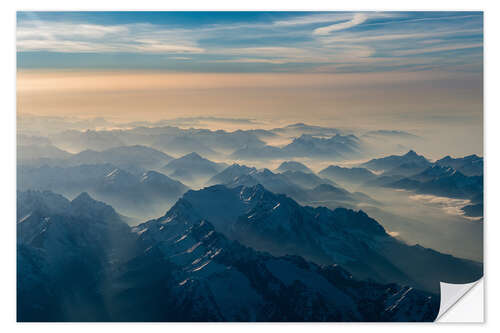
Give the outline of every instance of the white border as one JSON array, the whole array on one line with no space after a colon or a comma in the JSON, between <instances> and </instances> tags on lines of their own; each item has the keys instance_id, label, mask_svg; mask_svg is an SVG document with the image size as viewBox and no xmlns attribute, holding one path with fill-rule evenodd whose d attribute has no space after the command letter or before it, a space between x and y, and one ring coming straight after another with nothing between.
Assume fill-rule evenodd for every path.
<instances>
[{"instance_id":1,"label":"white border","mask_svg":"<svg viewBox=\"0 0 500 333\"><path fill-rule=\"evenodd\" d=\"M368 0L362 1L350 0L345 2L308 0L304 1L284 0L280 1L256 0L237 3L233 0L188 1L170 2L162 1L92 0L73 2L58 0L32 1L28 0L15 1L4 1L1 6L2 48L0 65L2 106L0 113L2 152L4 157L1 164L1 198L0 258L2 263L0 286L1 303L0 314L2 331L7 332L14 329L41 332L66 332L69 328L74 332L100 331L118 329L122 332L130 332L140 330L162 331L169 330L183 332L194 330L204 332L248 332L252 331L284 329L291 332L303 332L304 328L328 332L340 328L347 331L365 329L372 331L386 332L392 330L417 331L432 329L460 331L469 331L481 328L491 328L498 325L498 306L494 305L498 295L498 268L493 263L497 260L494 255L498 248L499 226L500 220L498 212L494 210L495 202L499 200L499 181L500 165L498 157L500 107L498 102L499 76L499 58L498 33L500 29L500 18L497 1L461 0L439 1L433 0L405 1ZM486 302L486 325L426 324L350 324L159 324L57 324L32 325L15 323L15 223L15 146L15 35L15 10L392 10L396 11L417 10L485 10L485 17L485 147L485 212L485 279L487 293Z\"/></svg>"}]
</instances>

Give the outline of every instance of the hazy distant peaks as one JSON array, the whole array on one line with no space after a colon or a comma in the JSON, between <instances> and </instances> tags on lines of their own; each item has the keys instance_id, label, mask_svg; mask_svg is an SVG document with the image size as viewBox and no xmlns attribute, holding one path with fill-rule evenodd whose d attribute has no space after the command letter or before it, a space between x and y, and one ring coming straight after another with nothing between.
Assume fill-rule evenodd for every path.
<instances>
[{"instance_id":1,"label":"hazy distant peaks","mask_svg":"<svg viewBox=\"0 0 500 333\"><path fill-rule=\"evenodd\" d=\"M349 193L347 190L334 186L330 184L320 184L313 189L314 192L335 192L341 194L345 194Z\"/></svg>"},{"instance_id":2,"label":"hazy distant peaks","mask_svg":"<svg viewBox=\"0 0 500 333\"><path fill-rule=\"evenodd\" d=\"M199 161L205 160L207 160L201 156L197 153L196 152L192 152L179 158L179 160Z\"/></svg>"},{"instance_id":3,"label":"hazy distant peaks","mask_svg":"<svg viewBox=\"0 0 500 333\"><path fill-rule=\"evenodd\" d=\"M299 171L307 173L312 173L312 170L302 163L294 161L285 161L280 164L280 166L275 170L279 172L292 171Z\"/></svg>"},{"instance_id":4,"label":"hazy distant peaks","mask_svg":"<svg viewBox=\"0 0 500 333\"><path fill-rule=\"evenodd\" d=\"M167 173L171 177L179 180L192 186L195 186L203 184L210 178L228 166L224 163L216 163L204 158L195 152L194 152L173 160L166 164L163 168Z\"/></svg>"},{"instance_id":5,"label":"hazy distant peaks","mask_svg":"<svg viewBox=\"0 0 500 333\"><path fill-rule=\"evenodd\" d=\"M364 136L379 136L390 137L411 138L420 138L416 135L405 131L395 130L373 130L375 131L370 131L365 133Z\"/></svg>"},{"instance_id":6,"label":"hazy distant peaks","mask_svg":"<svg viewBox=\"0 0 500 333\"><path fill-rule=\"evenodd\" d=\"M102 202L95 200L86 192L83 192L71 201L70 211L72 215L80 217L85 217L96 221L105 222L113 222L120 221L120 217L116 212L113 207Z\"/></svg>"},{"instance_id":7,"label":"hazy distant peaks","mask_svg":"<svg viewBox=\"0 0 500 333\"><path fill-rule=\"evenodd\" d=\"M91 203L96 202L87 192L82 192L76 197L72 200L72 203L79 204Z\"/></svg>"},{"instance_id":8,"label":"hazy distant peaks","mask_svg":"<svg viewBox=\"0 0 500 333\"><path fill-rule=\"evenodd\" d=\"M286 127L291 128L300 128L307 127L309 126L304 123L294 123L296 124L291 124L286 126Z\"/></svg>"},{"instance_id":9,"label":"hazy distant peaks","mask_svg":"<svg viewBox=\"0 0 500 333\"><path fill-rule=\"evenodd\" d=\"M17 196L18 206L18 219L21 219L28 214L33 213L39 214L43 217L55 215L70 216L81 218L85 218L97 222L115 222L122 221L116 212L113 207L102 202L94 199L86 192L81 193L71 201L60 195L49 191L26 191L24 192L18 192Z\"/></svg>"},{"instance_id":10,"label":"hazy distant peaks","mask_svg":"<svg viewBox=\"0 0 500 333\"><path fill-rule=\"evenodd\" d=\"M319 176L326 177L334 181L342 181L356 183L362 183L375 179L376 175L368 169L359 167L347 168L334 165L331 165L326 168L320 171Z\"/></svg>"},{"instance_id":11,"label":"hazy distant peaks","mask_svg":"<svg viewBox=\"0 0 500 333\"><path fill-rule=\"evenodd\" d=\"M217 164L203 157L197 153L193 152L186 155L180 157L169 162L167 165L172 167L184 165L186 166L190 166L189 163L193 163L199 165L204 164L213 166Z\"/></svg>"},{"instance_id":12,"label":"hazy distant peaks","mask_svg":"<svg viewBox=\"0 0 500 333\"><path fill-rule=\"evenodd\" d=\"M361 164L361 166L374 170L378 171L382 171L393 170L397 168L406 168L411 167L413 171L417 168L424 168L430 166L431 162L421 155L419 155L413 150L409 150L406 154L402 155L392 155L380 158L373 159L365 163Z\"/></svg>"},{"instance_id":13,"label":"hazy distant peaks","mask_svg":"<svg viewBox=\"0 0 500 333\"><path fill-rule=\"evenodd\" d=\"M42 215L59 214L69 209L70 201L62 195L49 191L43 191L30 190L26 191L17 191L17 219L21 220L29 214L33 212L40 212Z\"/></svg>"},{"instance_id":14,"label":"hazy distant peaks","mask_svg":"<svg viewBox=\"0 0 500 333\"><path fill-rule=\"evenodd\" d=\"M477 176L483 174L483 158L474 154L472 155L466 156L462 158L454 158L447 156L441 159L434 162L439 165L451 167L460 171L466 175L471 176Z\"/></svg>"},{"instance_id":15,"label":"hazy distant peaks","mask_svg":"<svg viewBox=\"0 0 500 333\"><path fill-rule=\"evenodd\" d=\"M140 181L143 183L161 184L162 183L176 182L165 175L159 172L153 171L150 170L142 174Z\"/></svg>"},{"instance_id":16,"label":"hazy distant peaks","mask_svg":"<svg viewBox=\"0 0 500 333\"><path fill-rule=\"evenodd\" d=\"M228 167L221 172L239 171L251 172L252 171L257 169L253 167L249 167L245 165L241 165L237 163L234 163Z\"/></svg>"}]
</instances>

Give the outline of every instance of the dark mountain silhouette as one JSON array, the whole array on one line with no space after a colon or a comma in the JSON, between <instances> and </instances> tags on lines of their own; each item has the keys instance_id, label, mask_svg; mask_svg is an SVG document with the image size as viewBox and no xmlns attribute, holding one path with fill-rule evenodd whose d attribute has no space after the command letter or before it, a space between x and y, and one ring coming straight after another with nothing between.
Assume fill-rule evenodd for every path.
<instances>
[{"instance_id":1,"label":"dark mountain silhouette","mask_svg":"<svg viewBox=\"0 0 500 333\"><path fill-rule=\"evenodd\" d=\"M251 249L227 238L215 230L212 224L196 215L187 201L181 200L164 216L132 228L123 223L118 215L110 206L94 200L84 192L71 202L53 193L33 192L17 193L21 210L29 214L18 218L18 255L17 260L18 278L17 307L19 321L433 321L439 309L439 297L410 287L357 280L347 271L336 265L319 266L296 256L278 257Z\"/></svg>"},{"instance_id":2,"label":"dark mountain silhouette","mask_svg":"<svg viewBox=\"0 0 500 333\"><path fill-rule=\"evenodd\" d=\"M482 264L456 258L423 248L409 246L393 238L386 233L383 227L364 213L342 208L332 210L322 207L315 208L301 206L287 196L273 194L260 185L229 188L218 185L198 191L188 191L176 205L185 204L192 208L190 214L209 220L219 232L246 245L278 255L292 254L301 256L319 263L330 264L340 264L359 278L365 279L369 278L382 282L398 282L437 292L439 291L439 281L454 283L463 283L473 281L482 275ZM430 262L438 266L432 270L428 270ZM412 265L404 261L404 257L412 259ZM420 274L425 270L427 274Z\"/></svg>"}]
</instances>

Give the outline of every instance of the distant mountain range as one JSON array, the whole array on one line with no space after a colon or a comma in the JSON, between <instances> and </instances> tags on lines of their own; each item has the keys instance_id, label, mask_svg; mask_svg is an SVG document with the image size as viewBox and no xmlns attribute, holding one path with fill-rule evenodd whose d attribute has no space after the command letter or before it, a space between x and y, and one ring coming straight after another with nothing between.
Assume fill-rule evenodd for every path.
<instances>
[{"instance_id":1,"label":"distant mountain range","mask_svg":"<svg viewBox=\"0 0 500 333\"><path fill-rule=\"evenodd\" d=\"M412 133L396 130L375 130L354 135L352 131L329 127L298 123L268 130L256 129L228 131L222 130L211 130L200 128L187 128L185 123L194 120L193 126L199 124L198 119L192 119L177 119L181 122L169 120L154 122L145 121L126 124L112 124L99 118L96 122L89 121L78 124L71 122L62 122L60 131L51 128L49 136L42 138L55 147L64 151L81 152L86 150L99 151L126 146L147 146L161 151L167 154L177 156L195 152L207 158L221 159L229 157L235 160L250 160L255 158L270 159L287 159L297 157L303 157L335 160L341 158L359 158L365 150L365 139L382 138L383 141L398 139L419 138ZM277 139L293 141L285 147L269 145L266 141ZM33 140L28 135L20 134L23 140L18 141L20 145L30 145ZM85 123L89 125L94 124L98 127L84 130ZM32 133L31 130L20 127L20 133ZM39 120L45 127L49 127L48 119ZM186 128L172 126L177 124ZM107 127L111 129L101 129Z\"/></svg>"},{"instance_id":2,"label":"distant mountain range","mask_svg":"<svg viewBox=\"0 0 500 333\"><path fill-rule=\"evenodd\" d=\"M164 213L188 188L182 183L158 172L151 171L135 174L116 167L110 164L99 164L87 165L83 164L72 167L51 167L47 166L39 167L18 167L17 189L22 191L31 189L50 190L72 197L82 192L89 192L97 198L113 204L121 213L134 217L153 217Z\"/></svg>"},{"instance_id":3,"label":"distant mountain range","mask_svg":"<svg viewBox=\"0 0 500 333\"><path fill-rule=\"evenodd\" d=\"M433 321L440 305L437 296L410 287L357 280L338 265L319 266L296 256L275 256L248 248L218 232L217 228L205 218L200 218L187 199L182 199L164 216L133 228L128 227L110 206L93 200L85 193L70 201L51 192L18 192L19 212L17 225L18 231L18 255L17 260L18 278L17 305L19 321ZM261 188L241 188L242 200L252 199ZM273 194L261 193L266 197ZM377 226L373 231L379 233Z\"/></svg>"},{"instance_id":4,"label":"distant mountain range","mask_svg":"<svg viewBox=\"0 0 500 333\"><path fill-rule=\"evenodd\" d=\"M418 154L412 150L403 155L393 155L381 158L371 160L360 165L361 167L376 171L383 172L383 175L408 176L413 176L431 167L436 166L453 169L458 171L466 176L483 176L483 158L476 155L471 155L461 158L454 158L447 156L434 162L432 162L423 156ZM440 170L446 170L444 169L435 169L435 171Z\"/></svg>"},{"instance_id":5,"label":"distant mountain range","mask_svg":"<svg viewBox=\"0 0 500 333\"><path fill-rule=\"evenodd\" d=\"M246 146L258 146L266 144L259 137L273 137L273 133L262 130L251 130L247 131L239 130L231 132L220 130L213 131L205 129L184 129L172 126L147 127L139 126L130 129L110 130L93 130L83 131L71 130L51 135L50 140L57 146L63 149L72 151L95 150L100 151L111 148L133 145L145 145L171 154L180 155L195 152L204 156L217 157L225 153L229 153Z\"/></svg>"},{"instance_id":6,"label":"distant mountain range","mask_svg":"<svg viewBox=\"0 0 500 333\"><path fill-rule=\"evenodd\" d=\"M242 165L234 164L221 172L210 179L208 185L222 184L231 187L236 187L242 185L247 186L262 185L274 193L285 194L304 204L321 205L325 205L329 207L337 207L342 206L353 207L362 202L367 203L373 203L377 202L365 194L357 192L352 193L340 187L330 180L325 178L322 178L313 173L298 171L287 171L279 173L274 173L267 169L259 170Z\"/></svg>"},{"instance_id":7,"label":"distant mountain range","mask_svg":"<svg viewBox=\"0 0 500 333\"><path fill-rule=\"evenodd\" d=\"M343 135L337 134L331 137L319 137L311 135L302 134L300 137L296 138L289 144L283 148L284 154L288 156L307 157L323 157L328 156L331 158L337 156L353 156L360 153L361 147L359 138L353 135Z\"/></svg>"},{"instance_id":8,"label":"distant mountain range","mask_svg":"<svg viewBox=\"0 0 500 333\"><path fill-rule=\"evenodd\" d=\"M55 145L63 150L74 151L93 150L100 151L112 148L128 145L126 141L121 137L121 133L117 131L99 130L100 131L92 130L81 131L77 130L69 130L58 133L49 136L50 141Z\"/></svg>"},{"instance_id":9,"label":"distant mountain range","mask_svg":"<svg viewBox=\"0 0 500 333\"><path fill-rule=\"evenodd\" d=\"M58 148L51 144L42 144L17 145L17 165L26 164L48 163L44 161L51 160L56 160L58 161L66 159L72 156L71 154L65 151Z\"/></svg>"},{"instance_id":10,"label":"distant mountain range","mask_svg":"<svg viewBox=\"0 0 500 333\"><path fill-rule=\"evenodd\" d=\"M117 167L133 172L143 172L149 170L160 168L174 158L162 152L152 148L138 145L132 146L123 146L111 148L102 151L88 150L84 150L74 155L50 145L45 146L31 145L17 147L20 157L18 165L41 166L47 165L52 166L75 166L83 164L112 164Z\"/></svg>"},{"instance_id":11,"label":"distant mountain range","mask_svg":"<svg viewBox=\"0 0 500 333\"><path fill-rule=\"evenodd\" d=\"M83 191L88 191L100 199L111 203L121 211L129 211L128 204L109 195L103 196L107 182L100 181L115 168L132 174L127 176L130 182L131 193L143 193L144 202L150 201L151 206L159 206L145 216L156 216L163 211L163 202L173 203L187 188L171 183L169 188L165 179L157 189L162 188L168 192L153 198L145 192L146 187L138 183L138 179L149 170L160 170L172 178L193 187L199 187L205 184L225 184L229 186L262 184L273 192L286 194L303 203L316 205L322 204L332 208L343 206L353 208L360 202L375 204L375 200L361 193L350 193L341 188L336 182L360 186L390 187L409 190L418 193L456 198L469 199L471 204L464 208L464 215L476 217L482 209L482 171L483 165L482 158L475 155L458 158L447 157L433 162L411 150L403 155L394 155L370 160L356 167L349 168L332 165L320 171L319 176L315 174L304 164L293 161L283 162L276 170L280 173L275 174L268 170L258 170L247 167L237 170L234 166L223 173L228 164L213 162L193 152L176 159L162 152L146 146L127 146L112 148L102 151L87 150L77 154L70 154L59 150L41 139L46 148L34 146L20 146L20 174L25 181L20 181L21 189L50 189L72 196ZM344 140L356 142L353 136L336 135L337 144L329 139L302 136L283 148L272 147L272 150L278 149L282 152L293 148L295 155L300 155L300 150L313 151L324 144L330 150L340 142L346 147ZM66 168L60 175L50 174L50 165ZM71 168L82 168L82 173L71 174ZM141 212L151 209L146 203L141 207ZM266 154L266 149L258 149L259 154ZM73 177L63 185L65 177ZM313 146L308 148L304 146L307 141ZM24 138L22 142L34 143ZM90 164L102 165L90 168ZM120 193L121 198L128 195ZM133 186L145 189L138 190ZM30 159L26 156L38 157ZM320 185L330 185L334 188ZM53 157L39 157L44 155Z\"/></svg>"},{"instance_id":12,"label":"distant mountain range","mask_svg":"<svg viewBox=\"0 0 500 333\"><path fill-rule=\"evenodd\" d=\"M467 199L472 203L464 207L463 211L466 216L479 217L483 215L483 159L475 154L461 158L452 158L448 156L434 162L430 161L423 156L411 151L402 155L393 155L368 161L355 168L345 168L333 165L323 170L318 174L333 181L343 182L367 186L379 186L410 190L419 193L445 197ZM371 170L380 173L375 175Z\"/></svg>"},{"instance_id":13,"label":"distant mountain range","mask_svg":"<svg viewBox=\"0 0 500 333\"><path fill-rule=\"evenodd\" d=\"M250 160L255 158L268 159L285 159L302 157L335 160L342 158L359 158L364 151L363 139L366 135L359 137L347 131L331 128L299 123L269 130L237 130L232 132L221 130L213 130L167 126L148 127L135 124L133 128L127 128L104 130L90 130L82 131L74 129L51 134L46 140L52 147L66 151L76 152L90 151L99 152L113 148L128 146L146 146L174 156L185 155L193 152L209 158L221 159L225 157L229 157L235 160ZM269 145L266 140L278 138L292 141L284 147ZM405 132L391 131L373 131L372 136L375 132L381 135L401 136ZM30 144L32 140L24 134L22 145ZM43 158L51 158L57 154L47 152Z\"/></svg>"},{"instance_id":14,"label":"distant mountain range","mask_svg":"<svg viewBox=\"0 0 500 333\"><path fill-rule=\"evenodd\" d=\"M484 167L483 164L483 158L478 156L474 154L475 155L471 155L461 158L454 158L447 156L441 159L436 161L435 164L442 166L454 168L462 173L467 176L482 176Z\"/></svg>"},{"instance_id":15,"label":"distant mountain range","mask_svg":"<svg viewBox=\"0 0 500 333\"><path fill-rule=\"evenodd\" d=\"M122 169L143 171L157 169L161 167L173 159L173 157L155 149L144 146L137 145L133 146L125 146L112 148L102 151L98 151L86 150L74 155L69 159L69 163L73 165L86 164L100 164L107 163L112 164Z\"/></svg>"},{"instance_id":16,"label":"distant mountain range","mask_svg":"<svg viewBox=\"0 0 500 333\"><path fill-rule=\"evenodd\" d=\"M365 183L373 180L377 178L377 175L365 168L356 167L352 168L341 167L339 166L331 165L324 169L319 172L320 176L336 181L358 184Z\"/></svg>"},{"instance_id":17,"label":"distant mountain range","mask_svg":"<svg viewBox=\"0 0 500 333\"><path fill-rule=\"evenodd\" d=\"M380 137L384 138L385 137L406 138L416 139L420 137L416 135L405 131L393 130L375 130L373 131L369 131L363 134L362 136L364 137L368 136L369 137Z\"/></svg>"},{"instance_id":18,"label":"distant mountain range","mask_svg":"<svg viewBox=\"0 0 500 333\"><path fill-rule=\"evenodd\" d=\"M224 163L216 163L202 157L196 153L191 153L177 159L172 160L162 168L169 176L187 183L201 183L205 182L210 178L228 166Z\"/></svg>"},{"instance_id":19,"label":"distant mountain range","mask_svg":"<svg viewBox=\"0 0 500 333\"><path fill-rule=\"evenodd\" d=\"M359 166L376 171L383 171L384 176L396 175L401 176L409 176L422 171L433 164L423 156L418 154L411 149L409 152L403 155L393 155L381 158L371 160Z\"/></svg>"},{"instance_id":20,"label":"distant mountain range","mask_svg":"<svg viewBox=\"0 0 500 333\"><path fill-rule=\"evenodd\" d=\"M306 173L313 173L313 171L308 167L304 164L299 162L293 161L285 161L280 164L280 166L275 170L278 172L294 171L298 171Z\"/></svg>"},{"instance_id":21,"label":"distant mountain range","mask_svg":"<svg viewBox=\"0 0 500 333\"><path fill-rule=\"evenodd\" d=\"M292 142L281 148L267 145L247 145L233 152L230 157L237 160L265 159L279 159L299 157L318 158L326 158L332 160L343 158L349 158L359 156L362 151L361 141L355 135L343 135L337 134L333 136L315 136L307 134L302 134L301 136L293 138Z\"/></svg>"},{"instance_id":22,"label":"distant mountain range","mask_svg":"<svg viewBox=\"0 0 500 333\"><path fill-rule=\"evenodd\" d=\"M455 198L469 199L471 204L463 207L463 211L466 216L479 217L483 215L483 159L476 155L472 155L461 158L452 158L448 156L433 163L431 163L425 158L411 151L404 156L392 156L385 159L373 160L364 164L369 166L380 165L381 161L385 163L389 161L390 169L385 171L379 178L375 180L376 184L383 186L410 190L418 193ZM391 176L386 177L387 173Z\"/></svg>"},{"instance_id":23,"label":"distant mountain range","mask_svg":"<svg viewBox=\"0 0 500 333\"><path fill-rule=\"evenodd\" d=\"M426 169L422 172L412 176L404 178L395 182L387 184L386 186L411 190L419 193L432 194L438 196L470 199L477 202L477 198L482 197L483 189L483 176L466 176L459 171L449 167L443 167L435 165Z\"/></svg>"},{"instance_id":24,"label":"distant mountain range","mask_svg":"<svg viewBox=\"0 0 500 333\"><path fill-rule=\"evenodd\" d=\"M296 123L292 124L279 128L275 128L271 130L272 133L294 137L299 136L303 134L309 135L313 135L330 136L339 134L343 134L342 130L335 128L311 125L303 123Z\"/></svg>"}]
</instances>

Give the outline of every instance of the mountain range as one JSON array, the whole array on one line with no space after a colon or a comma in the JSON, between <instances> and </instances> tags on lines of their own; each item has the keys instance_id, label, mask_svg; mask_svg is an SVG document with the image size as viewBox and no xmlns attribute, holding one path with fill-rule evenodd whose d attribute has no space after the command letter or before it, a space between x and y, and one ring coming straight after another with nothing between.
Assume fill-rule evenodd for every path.
<instances>
[{"instance_id":1,"label":"mountain range","mask_svg":"<svg viewBox=\"0 0 500 333\"><path fill-rule=\"evenodd\" d=\"M379 201L357 190L370 191L370 186L403 189L416 193L464 199L468 203L462 210L466 216L481 219L483 212L483 158L475 155L459 158L447 156L434 162L412 150L404 154L377 158L350 168L331 165L316 174L307 165L296 160L334 161L362 157L369 137L382 141L389 137L415 139L411 133L395 131L375 131L357 135L336 129L299 123L269 130L245 130L229 131L179 128L172 126L53 132L50 137L18 136L17 223L18 321L433 321L439 309L439 282L466 283L477 280L483 273L482 263L459 258L418 245L410 245L394 237L376 220L366 214L367 208L384 209ZM216 163L227 158L235 160L284 160L275 171L237 164ZM282 142L280 146L269 144L267 140Z\"/></svg>"},{"instance_id":2,"label":"mountain range","mask_svg":"<svg viewBox=\"0 0 500 333\"><path fill-rule=\"evenodd\" d=\"M156 171L142 172L138 174L132 173L109 164L97 164L89 165L83 164L78 166L66 167L52 167L48 166L36 167L18 166L17 188L22 191L31 189L50 190L72 197L82 192L88 192L100 200L108 202L117 208L121 213L133 217L154 217L162 214L189 188L182 183Z\"/></svg>"},{"instance_id":3,"label":"mountain range","mask_svg":"<svg viewBox=\"0 0 500 333\"><path fill-rule=\"evenodd\" d=\"M294 254L321 264L339 264L351 272L355 277L383 282L398 282L434 292L439 292L439 281L447 281L451 283L462 283L474 280L482 275L482 264L460 259L418 246L409 246L389 236L381 225L363 212L342 208L332 210L322 207L314 208L300 205L288 196L271 193L261 185L228 188L220 184L197 191L189 191L170 209L175 211L179 206L187 207L191 216L208 220L214 225L215 229L230 238L259 250L267 251L275 255ZM430 271L427 267L436 267ZM411 264L407 261L412 258ZM426 270L426 274L421 273Z\"/></svg>"},{"instance_id":4,"label":"mountain range","mask_svg":"<svg viewBox=\"0 0 500 333\"><path fill-rule=\"evenodd\" d=\"M200 182L203 183L213 176L228 166L224 163L216 163L202 157L198 154L194 152L173 160L166 164L162 169L171 177L187 183L196 183Z\"/></svg>"},{"instance_id":5,"label":"mountain range","mask_svg":"<svg viewBox=\"0 0 500 333\"><path fill-rule=\"evenodd\" d=\"M482 202L483 184L483 176L466 176L459 171L450 167L443 167L438 165L434 165L413 176L403 178L395 182L387 184L386 186L405 189L414 191L418 193L429 194L446 197L471 199L474 203Z\"/></svg>"},{"instance_id":6,"label":"mountain range","mask_svg":"<svg viewBox=\"0 0 500 333\"><path fill-rule=\"evenodd\" d=\"M277 128L272 129L270 132L281 135L285 135L290 137L294 137L302 135L302 134L313 135L330 136L339 134L343 134L342 130L335 128L326 127L306 124L304 123L295 123L293 124L287 125L283 127Z\"/></svg>"},{"instance_id":7,"label":"mountain range","mask_svg":"<svg viewBox=\"0 0 500 333\"><path fill-rule=\"evenodd\" d=\"M350 168L337 166L335 165L331 165L326 168L320 171L319 174L321 176L327 178L331 180L350 183L358 184L362 184L373 180L377 178L377 175L365 168L357 167Z\"/></svg>"},{"instance_id":8,"label":"mountain range","mask_svg":"<svg viewBox=\"0 0 500 333\"><path fill-rule=\"evenodd\" d=\"M299 162L293 161L285 161L280 164L280 165L276 170L276 172L297 171L303 172L306 173L313 173L313 171L308 167L304 164Z\"/></svg>"},{"instance_id":9,"label":"mountain range","mask_svg":"<svg viewBox=\"0 0 500 333\"><path fill-rule=\"evenodd\" d=\"M452 198L468 199L470 203L462 208L464 215L471 217L482 217L483 213L483 158L476 155L471 155L461 158L454 158L447 156L434 162L431 161L411 150L403 155L393 155L381 158L373 159L360 165L359 167L347 168L332 165L320 171L319 175L334 181L359 185L376 187L381 186L408 190L417 193ZM376 174L370 170L377 172Z\"/></svg>"},{"instance_id":10,"label":"mountain range","mask_svg":"<svg viewBox=\"0 0 500 333\"><path fill-rule=\"evenodd\" d=\"M483 171L484 167L483 162L483 158L478 156L474 154L475 155L471 155L460 158L454 158L447 156L441 159L436 161L435 164L442 166L454 168L462 173L467 176L479 176L483 175Z\"/></svg>"},{"instance_id":11,"label":"mountain range","mask_svg":"<svg viewBox=\"0 0 500 333\"><path fill-rule=\"evenodd\" d=\"M294 255L276 256L250 248L220 233L209 220L200 217L190 204L189 197L181 200L162 217L132 228L126 225L112 207L94 200L84 192L71 201L51 192L28 191L18 193L18 255L17 260L18 278L17 305L19 321L432 321L437 314L439 303L437 296L411 287L358 280L339 265L320 266ZM239 189L243 200L252 200L262 187ZM380 227L372 226L375 233L381 233ZM273 194L261 193L265 198ZM220 190L216 187L207 191Z\"/></svg>"},{"instance_id":12,"label":"mountain range","mask_svg":"<svg viewBox=\"0 0 500 333\"><path fill-rule=\"evenodd\" d=\"M360 166L371 170L383 172L382 176L410 176L422 171L433 164L428 159L412 150L403 155L391 155L386 157L374 159L360 165Z\"/></svg>"},{"instance_id":13,"label":"mountain range","mask_svg":"<svg viewBox=\"0 0 500 333\"><path fill-rule=\"evenodd\" d=\"M105 296L99 290L105 286L105 277L113 258L124 255L134 245L134 239L130 233L128 225L124 223L112 207L94 200L86 193L79 194L72 202L59 195L49 192L30 191L17 193L18 206L17 229L17 303L18 321L64 321L68 320L87 321L100 321L108 319Z\"/></svg>"},{"instance_id":14,"label":"mountain range","mask_svg":"<svg viewBox=\"0 0 500 333\"><path fill-rule=\"evenodd\" d=\"M160 168L174 158L158 150L145 146L138 145L113 147L102 151L90 150L88 149L75 154L70 153L59 149L52 145L45 145L43 146L35 145L18 146L19 157L19 161L18 165L41 166L47 165L64 167L86 164L104 164L108 163L125 170L137 173Z\"/></svg>"},{"instance_id":15,"label":"mountain range","mask_svg":"<svg viewBox=\"0 0 500 333\"><path fill-rule=\"evenodd\" d=\"M109 163L126 170L135 171L144 171L158 169L173 159L173 157L153 148L139 145L127 146L116 147L101 151L86 150L72 156L68 161L70 165L91 164L100 164Z\"/></svg>"},{"instance_id":16,"label":"mountain range","mask_svg":"<svg viewBox=\"0 0 500 333\"><path fill-rule=\"evenodd\" d=\"M307 134L303 134L298 137L294 137L291 142L283 147L279 147L267 145L247 145L233 152L230 157L237 160L268 159L301 158L299 157L316 158L323 158L331 160L342 158L350 158L361 155L362 149L362 145L361 140L354 135L346 135L336 134L333 136L316 136Z\"/></svg>"},{"instance_id":17,"label":"mountain range","mask_svg":"<svg viewBox=\"0 0 500 333\"><path fill-rule=\"evenodd\" d=\"M311 172L293 171L287 171L279 173L274 173L268 169L263 169L259 170L255 168L237 164L233 164L221 172L210 179L207 185L223 184L229 187L236 187L241 185L250 186L260 184L275 193L285 194L304 204L319 205L325 205L329 207L353 207L360 203L375 203L377 202L365 194L358 192L352 193L340 187L332 181L326 178L322 178Z\"/></svg>"},{"instance_id":18,"label":"mountain range","mask_svg":"<svg viewBox=\"0 0 500 333\"><path fill-rule=\"evenodd\" d=\"M63 149L73 151L94 150L99 151L122 146L145 145L173 155L182 155L195 152L204 156L217 157L225 153L230 153L247 145L256 146L265 144L259 137L273 137L274 133L263 130L251 130L247 131L239 130L233 131L198 129L193 128L185 129L173 126L160 126L154 127L136 126L129 129L95 130L80 131L76 130L69 130L54 134L49 137L53 144Z\"/></svg>"},{"instance_id":19,"label":"mountain range","mask_svg":"<svg viewBox=\"0 0 500 333\"><path fill-rule=\"evenodd\" d=\"M164 126L148 127L135 124L133 128L94 129L82 130L72 129L51 133L46 139L52 146L64 151L75 152L82 152L87 150L100 152L108 149L126 146L145 146L156 149L168 155L178 156L195 152L205 157L219 159L230 157L234 160L250 160L255 158L270 159L282 159L303 157L336 160L334 159L359 157L363 150L363 142L362 138L338 129L299 123L269 130L258 129L229 131L192 128L183 128L172 126ZM290 143L282 147L271 145L266 142L277 138ZM24 135L24 142L30 141L28 136Z\"/></svg>"}]
</instances>

